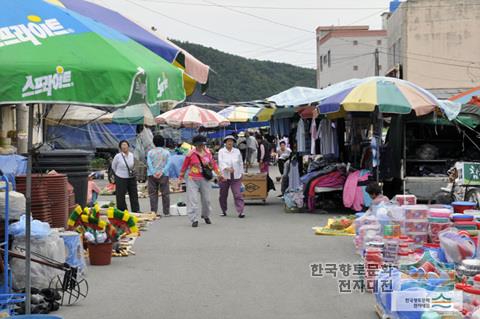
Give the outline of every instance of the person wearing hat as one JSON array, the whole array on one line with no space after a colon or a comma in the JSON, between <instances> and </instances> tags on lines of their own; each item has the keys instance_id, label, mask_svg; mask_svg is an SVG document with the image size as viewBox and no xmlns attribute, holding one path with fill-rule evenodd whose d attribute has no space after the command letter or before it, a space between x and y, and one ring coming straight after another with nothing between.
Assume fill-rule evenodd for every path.
<instances>
[{"instance_id":1,"label":"person wearing hat","mask_svg":"<svg viewBox=\"0 0 480 319\"><path fill-rule=\"evenodd\" d=\"M224 180L219 183L220 191L219 201L222 212L222 216L227 216L227 202L229 189L231 188L234 198L235 205L239 218L245 217L244 212L244 202L243 195L241 191L242 182L242 178L244 171L242 156L240 150L233 147L236 142L235 137L231 135L224 137L224 142L225 146L218 152L218 159L220 170Z\"/></svg>"},{"instance_id":2,"label":"person wearing hat","mask_svg":"<svg viewBox=\"0 0 480 319\"><path fill-rule=\"evenodd\" d=\"M223 180L216 162L213 157L212 153L206 148L206 138L200 134L193 137L192 143L195 147L186 156L182 166L179 178L181 180L186 179L186 190L187 212L193 227L198 227L198 223L200 208L200 201L202 206L201 213L201 218L203 218L206 224L211 224L210 216L211 212L211 205L209 197L210 188L211 171L215 172L221 181ZM184 177L188 169L188 176Z\"/></svg>"},{"instance_id":3,"label":"person wearing hat","mask_svg":"<svg viewBox=\"0 0 480 319\"><path fill-rule=\"evenodd\" d=\"M101 191L94 181L95 175L94 171L88 176L87 193L87 202L89 206L94 206L96 202Z\"/></svg>"}]
</instances>

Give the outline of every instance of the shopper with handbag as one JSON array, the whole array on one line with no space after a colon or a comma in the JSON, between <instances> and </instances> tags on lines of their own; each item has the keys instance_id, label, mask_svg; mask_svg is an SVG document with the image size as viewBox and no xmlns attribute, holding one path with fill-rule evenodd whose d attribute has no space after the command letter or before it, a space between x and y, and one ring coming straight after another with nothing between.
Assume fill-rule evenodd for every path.
<instances>
[{"instance_id":1,"label":"shopper with handbag","mask_svg":"<svg viewBox=\"0 0 480 319\"><path fill-rule=\"evenodd\" d=\"M120 151L114 158L111 166L115 176L116 192L115 190L117 208L122 211L127 209L126 198L127 192L130 198L131 212L140 213L136 176L134 168L134 157L133 153L129 151L130 146L127 140L122 140L119 144Z\"/></svg>"},{"instance_id":2,"label":"shopper with handbag","mask_svg":"<svg viewBox=\"0 0 480 319\"><path fill-rule=\"evenodd\" d=\"M198 220L200 216L204 219L206 224L211 224L210 216L211 212L211 205L209 195L211 188L210 182L213 178L213 171L219 177L220 181L224 181L221 175L216 162L213 157L212 153L206 148L206 138L201 135L193 136L192 144L196 147L189 152L185 159L180 172L180 180L186 179L186 190L187 212L193 227L198 227ZM188 169L188 176L184 177ZM201 205L201 216L200 213L200 203Z\"/></svg>"}]
</instances>

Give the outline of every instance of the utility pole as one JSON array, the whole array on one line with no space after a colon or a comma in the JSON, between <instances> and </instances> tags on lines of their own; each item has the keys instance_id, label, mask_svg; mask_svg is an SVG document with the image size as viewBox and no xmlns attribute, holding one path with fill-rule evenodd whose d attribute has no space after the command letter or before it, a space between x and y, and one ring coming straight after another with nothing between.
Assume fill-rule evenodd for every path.
<instances>
[{"instance_id":1,"label":"utility pole","mask_svg":"<svg viewBox=\"0 0 480 319\"><path fill-rule=\"evenodd\" d=\"M375 169L376 169L376 178L377 184L380 180L380 146L382 143L383 118L383 116L377 106L374 116L376 119L376 134L375 134L377 139L376 146L376 151L377 165ZM379 76L380 74L379 56L379 52L378 48L376 48L374 53L375 61L375 76Z\"/></svg>"}]
</instances>

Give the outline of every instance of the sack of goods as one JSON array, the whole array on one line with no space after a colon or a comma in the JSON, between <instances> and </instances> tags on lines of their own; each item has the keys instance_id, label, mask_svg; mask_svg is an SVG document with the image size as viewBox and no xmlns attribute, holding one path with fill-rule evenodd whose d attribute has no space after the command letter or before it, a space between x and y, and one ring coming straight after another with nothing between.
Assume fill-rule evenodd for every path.
<instances>
[{"instance_id":1,"label":"sack of goods","mask_svg":"<svg viewBox=\"0 0 480 319\"><path fill-rule=\"evenodd\" d=\"M21 193L13 191L9 191L9 220L19 220L21 215L25 214L26 208L26 201L25 196ZM0 192L0 211L1 219L5 219L5 215L6 193L4 192Z\"/></svg>"}]
</instances>

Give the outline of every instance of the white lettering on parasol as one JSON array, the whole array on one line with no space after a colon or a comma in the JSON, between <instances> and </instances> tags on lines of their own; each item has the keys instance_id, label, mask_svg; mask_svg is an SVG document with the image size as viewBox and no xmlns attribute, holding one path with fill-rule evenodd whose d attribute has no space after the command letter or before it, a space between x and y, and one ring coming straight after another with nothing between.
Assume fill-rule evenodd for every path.
<instances>
[{"instance_id":1,"label":"white lettering on parasol","mask_svg":"<svg viewBox=\"0 0 480 319\"><path fill-rule=\"evenodd\" d=\"M26 76L26 81L23 87L22 92L22 97L26 97L47 93L47 96L51 96L53 91L67 88L71 87L75 84L72 81L72 75L71 71L65 71L62 66L56 66L56 73L37 77L30 76L32 75Z\"/></svg>"},{"instance_id":2,"label":"white lettering on parasol","mask_svg":"<svg viewBox=\"0 0 480 319\"><path fill-rule=\"evenodd\" d=\"M165 92L168 88L169 82L168 84L168 79L165 73L162 73L162 76L157 79L157 83L158 91L157 98L158 98L162 97Z\"/></svg>"},{"instance_id":3,"label":"white lettering on parasol","mask_svg":"<svg viewBox=\"0 0 480 319\"><path fill-rule=\"evenodd\" d=\"M37 46L43 43L39 40L74 33L74 29L67 29L56 19L47 19L42 22L42 18L34 15L31 15L27 17L30 22L27 24L21 24L10 26L0 27L0 47L18 44L26 42L30 42L34 45Z\"/></svg>"}]
</instances>

